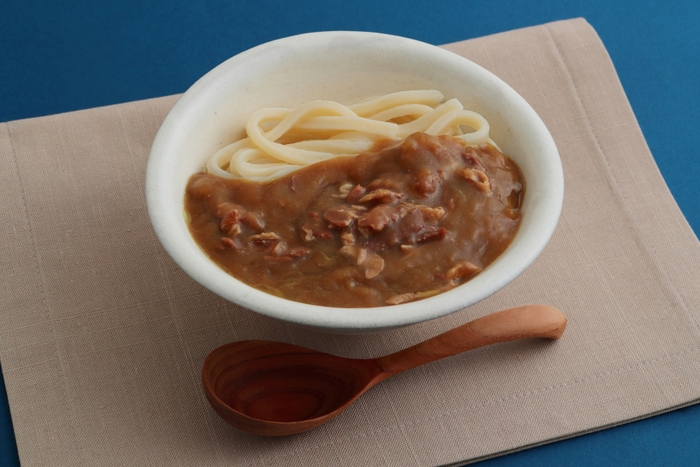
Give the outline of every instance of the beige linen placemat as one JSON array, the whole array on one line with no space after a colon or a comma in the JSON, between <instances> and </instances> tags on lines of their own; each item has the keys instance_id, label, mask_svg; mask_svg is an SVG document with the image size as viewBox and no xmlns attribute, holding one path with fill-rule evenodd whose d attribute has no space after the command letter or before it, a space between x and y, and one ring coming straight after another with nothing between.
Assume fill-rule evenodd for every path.
<instances>
[{"instance_id":1,"label":"beige linen placemat","mask_svg":"<svg viewBox=\"0 0 700 467\"><path fill-rule=\"evenodd\" d=\"M636 419L700 401L700 246L660 177L603 44L589 25L578 18L445 46L491 69L523 95L543 117L560 150L566 177L566 197L560 225L544 253L521 277L489 299L447 317L398 330L366 336L334 336L294 327L228 304L189 279L165 254L150 228L144 200L144 170L152 138L176 97L161 98L28 120L0 124L0 234L2 266L0 270L0 355L22 465L62 466L434 466L487 457ZM262 438L237 431L220 420L207 405L199 382L201 363L210 349L229 341L256 337L286 341L350 357L373 357L397 350L492 311L533 301L547 303L565 310L571 321L563 339L555 343L536 341L510 343L457 356L396 376L370 391L342 416L314 431L281 439Z\"/></svg>"}]
</instances>

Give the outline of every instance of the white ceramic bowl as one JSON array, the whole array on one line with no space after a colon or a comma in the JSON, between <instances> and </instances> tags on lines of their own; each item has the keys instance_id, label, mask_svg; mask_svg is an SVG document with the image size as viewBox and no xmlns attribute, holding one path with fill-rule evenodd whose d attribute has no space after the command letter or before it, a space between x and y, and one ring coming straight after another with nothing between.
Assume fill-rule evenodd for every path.
<instances>
[{"instance_id":1,"label":"white ceramic bowl","mask_svg":"<svg viewBox=\"0 0 700 467\"><path fill-rule=\"evenodd\" d=\"M434 46L405 38L373 33L341 31L314 33L285 38L258 46L229 59L198 80L179 100L168 115L154 140L147 167L146 189L148 212L155 231L163 246L179 266L197 282L225 299L267 316L327 331L360 333L389 329L440 317L478 302L505 286L529 266L549 241L559 218L563 199L563 173L557 149L545 125L524 99L500 79L479 66L457 55ZM518 163L526 180L526 193L522 211L522 223L516 238L504 254L472 280L450 291L424 300L393 306L351 309L314 306L282 299L249 287L230 276L207 258L190 236L183 214L183 199L186 183L190 175L201 170L206 159L220 148L244 135L244 122L253 111L263 107L295 106L314 99L328 99L346 103L370 96L407 89L437 89L444 93L446 99L456 97L468 108L484 115L491 125L491 135L503 151Z\"/></svg>"}]
</instances>

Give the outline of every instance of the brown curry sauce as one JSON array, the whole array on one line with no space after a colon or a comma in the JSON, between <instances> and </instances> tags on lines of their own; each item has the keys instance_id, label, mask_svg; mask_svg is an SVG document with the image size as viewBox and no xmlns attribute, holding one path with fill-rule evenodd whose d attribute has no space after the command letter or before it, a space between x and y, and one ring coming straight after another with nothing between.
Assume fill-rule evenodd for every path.
<instances>
[{"instance_id":1,"label":"brown curry sauce","mask_svg":"<svg viewBox=\"0 0 700 467\"><path fill-rule=\"evenodd\" d=\"M469 280L503 253L517 232L521 217L519 210L524 192L524 181L516 164L491 145L467 147L462 140L447 136L436 137L417 133L398 143L381 143L370 152L354 157L340 157L311 165L269 182L224 179L204 173L194 174L188 182L185 199L190 231L198 244L215 263L241 281L266 292L300 302L337 307L368 307L404 303L443 292Z\"/></svg>"}]
</instances>

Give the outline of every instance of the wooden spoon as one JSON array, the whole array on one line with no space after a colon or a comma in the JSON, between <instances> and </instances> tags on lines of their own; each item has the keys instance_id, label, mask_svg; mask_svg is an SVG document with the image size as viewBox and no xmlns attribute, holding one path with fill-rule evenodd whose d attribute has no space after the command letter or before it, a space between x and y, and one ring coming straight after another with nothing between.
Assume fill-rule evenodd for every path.
<instances>
[{"instance_id":1,"label":"wooden spoon","mask_svg":"<svg viewBox=\"0 0 700 467\"><path fill-rule=\"evenodd\" d=\"M260 435L279 436L303 432L327 422L345 409L368 389L391 376L426 363L490 344L534 337L557 339L563 334L568 318L560 311L547 305L530 305L505 310L482 317L411 347L383 357L365 360L344 358L285 343L255 340L236 342L224 345L211 352L205 359L202 376L205 393L214 410L228 423L239 429Z\"/></svg>"}]
</instances>

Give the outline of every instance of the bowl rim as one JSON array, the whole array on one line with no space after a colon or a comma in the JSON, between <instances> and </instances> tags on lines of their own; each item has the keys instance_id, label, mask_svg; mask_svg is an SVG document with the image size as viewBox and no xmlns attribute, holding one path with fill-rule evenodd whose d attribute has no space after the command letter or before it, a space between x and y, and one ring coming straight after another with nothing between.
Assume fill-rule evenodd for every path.
<instances>
[{"instance_id":1,"label":"bowl rim","mask_svg":"<svg viewBox=\"0 0 700 467\"><path fill-rule=\"evenodd\" d=\"M262 44L235 55L215 67L195 82L177 101L164 120L153 141L146 169L146 197L148 214L153 228L162 246L179 267L201 285L228 301L266 316L309 327L337 332L370 332L404 326L441 317L477 303L504 287L529 267L546 246L556 228L562 208L564 188L563 170L556 145L544 123L529 103L506 83L489 71L464 57L433 45L404 37L372 32L350 31L322 31L290 36ZM546 175L545 193L541 193L536 208L539 216L536 228L531 229L523 240L519 230L516 240L526 241L527 247L518 246L518 255L508 254L513 244L498 259L472 280L446 292L417 301L398 305L362 308L327 307L297 302L275 296L249 286L231 276L200 252L205 261L192 255L192 248L183 248L182 232L174 233L171 227L176 215L161 208L168 203L163 198L168 182L169 171L162 169L169 151L178 149L173 141L190 114L202 111L200 99L201 95L222 84L228 74L271 49L281 45L304 48L319 41L358 40L379 39L418 54L430 54L433 59L443 60L464 70L466 75L478 77L496 88L511 103L524 113L535 131L538 148L551 159ZM509 261L508 266L500 259L505 257ZM474 290L480 285L487 285L481 290Z\"/></svg>"}]
</instances>

